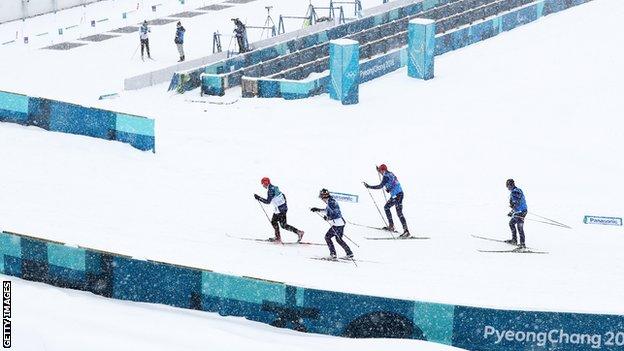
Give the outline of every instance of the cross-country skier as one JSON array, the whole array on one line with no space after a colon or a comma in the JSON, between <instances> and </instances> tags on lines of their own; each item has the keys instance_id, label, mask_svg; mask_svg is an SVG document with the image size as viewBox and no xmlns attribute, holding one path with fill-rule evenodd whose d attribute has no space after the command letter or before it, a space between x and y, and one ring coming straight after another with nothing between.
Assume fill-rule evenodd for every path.
<instances>
[{"instance_id":1,"label":"cross-country skier","mask_svg":"<svg viewBox=\"0 0 624 351\"><path fill-rule=\"evenodd\" d=\"M275 231L275 238L269 238L268 241L281 243L281 239L279 226L286 230L296 233L298 236L298 242L300 242L304 234L304 232L288 224L287 223L287 211L288 209L285 195L281 192L277 186L273 185L268 177L262 177L261 182L262 186L267 189L267 199L263 198L256 194L253 195L255 199L265 204L271 204L274 208L274 213L271 220L271 223Z\"/></svg>"},{"instance_id":2,"label":"cross-country skier","mask_svg":"<svg viewBox=\"0 0 624 351\"><path fill-rule=\"evenodd\" d=\"M402 211L402 203L404 196L404 194L400 184L396 176L392 172L388 171L386 164L382 164L377 167L377 171L383 176L381 183L378 185L372 186L364 182L364 186L369 189L380 189L385 187L386 192L390 193L390 198L385 204L384 208L388 221L388 226L383 228L384 230L394 231L395 229L392 216L390 209L392 206L396 206L396 211L404 231L399 237L404 238L411 237L407 225L407 223Z\"/></svg>"},{"instance_id":3,"label":"cross-country skier","mask_svg":"<svg viewBox=\"0 0 624 351\"><path fill-rule=\"evenodd\" d=\"M185 30L180 21L177 22L177 23L175 36L174 41L177 47L180 57L179 61L177 62L181 62L185 60L185 56L183 47Z\"/></svg>"},{"instance_id":4,"label":"cross-country skier","mask_svg":"<svg viewBox=\"0 0 624 351\"><path fill-rule=\"evenodd\" d=\"M319 194L319 196L327 205L326 209L322 209L314 207L310 209L313 212L320 212L324 213L324 219L332 225L325 235L325 240L330 251L330 255L332 259L336 259L337 257L334 245L331 239L335 237L337 242L344 250L346 254L346 258L353 258L353 254L350 248L343 239L345 222L343 218L338 204L334 198L332 197L327 189L322 189Z\"/></svg>"},{"instance_id":5,"label":"cross-country skier","mask_svg":"<svg viewBox=\"0 0 624 351\"><path fill-rule=\"evenodd\" d=\"M148 24L146 20L145 19L139 31L140 35L141 55L141 59L144 60L144 49L146 49L148 58L151 59L149 44L149 39L148 37L151 30L148 26Z\"/></svg>"},{"instance_id":6,"label":"cross-country skier","mask_svg":"<svg viewBox=\"0 0 624 351\"><path fill-rule=\"evenodd\" d=\"M519 246L521 248L525 248L524 220L528 212L528 209L525 197L522 190L516 186L513 179L508 179L506 182L506 186L510 193L510 198L509 203L512 210L508 214L511 219L509 224L512 234L512 239L505 241L508 243ZM517 241L517 232L519 235L520 242Z\"/></svg>"}]
</instances>

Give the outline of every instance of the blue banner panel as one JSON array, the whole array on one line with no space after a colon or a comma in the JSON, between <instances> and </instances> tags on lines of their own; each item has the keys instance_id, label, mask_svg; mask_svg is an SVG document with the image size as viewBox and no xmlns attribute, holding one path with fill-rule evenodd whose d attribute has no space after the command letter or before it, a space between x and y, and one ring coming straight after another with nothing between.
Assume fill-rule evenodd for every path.
<instances>
[{"instance_id":1,"label":"blue banner panel","mask_svg":"<svg viewBox=\"0 0 624 351\"><path fill-rule=\"evenodd\" d=\"M0 122L9 122L22 124L26 124L28 120L28 114L29 100L28 96L0 91Z\"/></svg>"},{"instance_id":2,"label":"blue banner panel","mask_svg":"<svg viewBox=\"0 0 624 351\"><path fill-rule=\"evenodd\" d=\"M624 346L624 316L522 311L508 311L457 306L455 310L453 341L453 346L472 350L505 351L543 350L574 351L598 349L603 350L621 350Z\"/></svg>"},{"instance_id":3,"label":"blue banner panel","mask_svg":"<svg viewBox=\"0 0 624 351\"><path fill-rule=\"evenodd\" d=\"M192 295L200 293L202 277L201 271L187 268L128 258L114 257L114 264L113 297L118 299L156 303L185 308L191 308Z\"/></svg>"},{"instance_id":4,"label":"blue banner panel","mask_svg":"<svg viewBox=\"0 0 624 351\"><path fill-rule=\"evenodd\" d=\"M426 19L414 19L409 22L408 31L408 76L414 78L428 80L434 78L435 32L435 21Z\"/></svg>"},{"instance_id":5,"label":"blue banner panel","mask_svg":"<svg viewBox=\"0 0 624 351\"><path fill-rule=\"evenodd\" d=\"M115 129L115 112L89 108L58 101L52 101L50 105L49 124L50 130L73 134L84 135L109 140L111 140Z\"/></svg>"},{"instance_id":6,"label":"blue banner panel","mask_svg":"<svg viewBox=\"0 0 624 351\"><path fill-rule=\"evenodd\" d=\"M339 39L330 42L330 75L331 79L330 90L330 98L341 101L343 105L357 104L359 97L359 42L347 39Z\"/></svg>"},{"instance_id":7,"label":"blue banner panel","mask_svg":"<svg viewBox=\"0 0 624 351\"><path fill-rule=\"evenodd\" d=\"M225 93L225 84L222 75L214 74L201 74L201 81L202 93L208 95L219 96L223 96Z\"/></svg>"}]
</instances>

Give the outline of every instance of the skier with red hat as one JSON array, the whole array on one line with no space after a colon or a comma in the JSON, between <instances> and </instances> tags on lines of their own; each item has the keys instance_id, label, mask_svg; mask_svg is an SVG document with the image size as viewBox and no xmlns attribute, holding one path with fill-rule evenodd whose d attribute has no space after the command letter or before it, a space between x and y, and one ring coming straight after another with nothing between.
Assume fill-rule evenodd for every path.
<instances>
[{"instance_id":1,"label":"skier with red hat","mask_svg":"<svg viewBox=\"0 0 624 351\"><path fill-rule=\"evenodd\" d=\"M378 185L372 186L364 182L364 186L369 189L380 189L385 187L386 192L390 193L390 198L385 204L384 208L388 221L388 226L383 228L384 230L395 231L392 215L390 209L391 207L396 206L396 211L405 232L398 237L403 238L408 238L410 235L407 225L407 223L402 211L402 203L404 196L404 194L400 184L396 176L391 172L390 172L385 164L382 164L377 167L377 171L383 176L380 184Z\"/></svg>"},{"instance_id":2,"label":"skier with red hat","mask_svg":"<svg viewBox=\"0 0 624 351\"><path fill-rule=\"evenodd\" d=\"M268 177L263 177L261 180L261 185L267 189L267 197L266 199L256 194L253 195L256 200L268 205L268 204L272 205L274 209L274 213L271 220L271 224L275 231L275 238L269 238L268 241L281 243L281 239L279 226L298 235L298 242L300 242L304 234L304 232L288 224L286 215L288 209L285 195L281 192L277 186L273 185Z\"/></svg>"}]
</instances>

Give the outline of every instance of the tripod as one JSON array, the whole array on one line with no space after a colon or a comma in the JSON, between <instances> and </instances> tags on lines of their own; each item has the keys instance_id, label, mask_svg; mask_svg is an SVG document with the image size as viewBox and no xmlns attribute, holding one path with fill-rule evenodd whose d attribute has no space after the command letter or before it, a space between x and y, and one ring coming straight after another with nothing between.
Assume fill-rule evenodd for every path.
<instances>
[{"instance_id":1,"label":"tripod","mask_svg":"<svg viewBox=\"0 0 624 351\"><path fill-rule=\"evenodd\" d=\"M264 23L264 28L262 29L261 38L263 38L266 29L267 33L267 39L271 36L275 36L275 24L271 16L270 12L273 7L274 6L264 6L267 11L267 17Z\"/></svg>"}]
</instances>

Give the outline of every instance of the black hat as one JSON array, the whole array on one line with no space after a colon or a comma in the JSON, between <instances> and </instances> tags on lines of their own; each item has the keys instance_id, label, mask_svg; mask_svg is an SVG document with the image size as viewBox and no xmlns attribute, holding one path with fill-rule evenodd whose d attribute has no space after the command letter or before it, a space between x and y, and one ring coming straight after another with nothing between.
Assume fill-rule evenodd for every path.
<instances>
[{"instance_id":1,"label":"black hat","mask_svg":"<svg viewBox=\"0 0 624 351\"><path fill-rule=\"evenodd\" d=\"M513 179L507 179L506 184L507 187L515 187L515 183Z\"/></svg>"},{"instance_id":2,"label":"black hat","mask_svg":"<svg viewBox=\"0 0 624 351\"><path fill-rule=\"evenodd\" d=\"M328 190L324 188L320 190L319 194L319 198L324 199L326 199L330 197L330 194Z\"/></svg>"}]
</instances>

